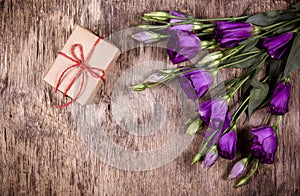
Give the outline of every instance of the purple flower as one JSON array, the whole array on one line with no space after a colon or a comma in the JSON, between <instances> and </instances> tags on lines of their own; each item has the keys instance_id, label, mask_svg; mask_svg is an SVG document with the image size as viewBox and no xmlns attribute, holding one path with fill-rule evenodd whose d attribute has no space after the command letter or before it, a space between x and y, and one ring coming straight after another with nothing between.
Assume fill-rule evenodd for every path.
<instances>
[{"instance_id":1,"label":"purple flower","mask_svg":"<svg viewBox=\"0 0 300 196\"><path fill-rule=\"evenodd\" d=\"M204 168L207 169L212 166L215 162L218 156L218 153L217 146L215 145L211 147L205 156L204 163Z\"/></svg>"},{"instance_id":2,"label":"purple flower","mask_svg":"<svg viewBox=\"0 0 300 196\"><path fill-rule=\"evenodd\" d=\"M281 59L289 47L290 45L290 41L292 40L293 36L293 32L289 32L283 34L263 39L263 45L267 50L268 54L274 59L276 60Z\"/></svg>"},{"instance_id":3,"label":"purple flower","mask_svg":"<svg viewBox=\"0 0 300 196\"><path fill-rule=\"evenodd\" d=\"M218 147L220 156L227 159L231 160L233 159L236 152L236 148L237 136L235 132L233 131L229 131L229 132L224 134L220 139L218 143Z\"/></svg>"},{"instance_id":4,"label":"purple flower","mask_svg":"<svg viewBox=\"0 0 300 196\"><path fill-rule=\"evenodd\" d=\"M195 70L193 71L187 72L180 75L179 79L181 87L189 99L196 100L202 97L208 90L212 84L213 80L212 81L212 77L207 71L201 70ZM186 69L182 71L188 71L188 69Z\"/></svg>"},{"instance_id":5,"label":"purple flower","mask_svg":"<svg viewBox=\"0 0 300 196\"><path fill-rule=\"evenodd\" d=\"M221 47L225 48L234 46L250 37L252 34L253 25L249 23L237 22L220 21L216 22L215 32L214 30L216 41L219 42Z\"/></svg>"},{"instance_id":6,"label":"purple flower","mask_svg":"<svg viewBox=\"0 0 300 196\"><path fill-rule=\"evenodd\" d=\"M231 121L231 117L228 108L227 103L223 100L219 98L216 98L203 102L199 104L199 108L200 118L206 125L214 130L222 130L222 131L229 127Z\"/></svg>"},{"instance_id":7,"label":"purple flower","mask_svg":"<svg viewBox=\"0 0 300 196\"><path fill-rule=\"evenodd\" d=\"M169 27L170 30L179 30L188 31L192 31L192 29L193 25L191 24L184 24L180 25L177 25ZM170 10L169 13L170 14L174 16L176 16L182 18L186 18L186 16L182 13ZM183 20L173 18L168 21L172 24L173 23L177 23L185 21Z\"/></svg>"},{"instance_id":8,"label":"purple flower","mask_svg":"<svg viewBox=\"0 0 300 196\"><path fill-rule=\"evenodd\" d=\"M200 40L198 36L192 33L187 31L173 30L174 31L170 31L171 36L167 40L167 50L169 57L173 64L177 64L191 59L197 55L201 48L200 45Z\"/></svg>"},{"instance_id":9,"label":"purple flower","mask_svg":"<svg viewBox=\"0 0 300 196\"><path fill-rule=\"evenodd\" d=\"M254 157L258 159L262 163L268 163L270 164L274 162L274 157L277 145L277 139L276 134L274 130L271 126L267 125L261 125L251 130L251 131L254 136L253 143L250 149Z\"/></svg>"},{"instance_id":10,"label":"purple flower","mask_svg":"<svg viewBox=\"0 0 300 196\"><path fill-rule=\"evenodd\" d=\"M249 160L248 156L247 158L244 158L237 162L233 167L228 176L228 180L233 179L239 176L245 172L249 161Z\"/></svg>"},{"instance_id":11,"label":"purple flower","mask_svg":"<svg viewBox=\"0 0 300 196\"><path fill-rule=\"evenodd\" d=\"M273 93L272 98L270 102L270 105L268 109L268 113L270 113L274 115L283 115L288 112L288 105L291 91L291 87L290 83L281 82L277 84Z\"/></svg>"}]
</instances>

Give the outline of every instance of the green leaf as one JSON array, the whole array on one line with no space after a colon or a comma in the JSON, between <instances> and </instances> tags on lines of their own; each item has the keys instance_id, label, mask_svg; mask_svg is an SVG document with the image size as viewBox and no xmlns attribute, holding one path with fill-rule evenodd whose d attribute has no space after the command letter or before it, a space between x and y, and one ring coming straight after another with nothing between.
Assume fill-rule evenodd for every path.
<instances>
[{"instance_id":1,"label":"green leaf","mask_svg":"<svg viewBox=\"0 0 300 196\"><path fill-rule=\"evenodd\" d=\"M257 59L257 55L252 55L252 57L250 56L241 57L234 60L237 61L244 59L249 58L249 59L236 64L231 66L231 68L246 68L252 66Z\"/></svg>"},{"instance_id":2,"label":"green leaf","mask_svg":"<svg viewBox=\"0 0 300 196\"><path fill-rule=\"evenodd\" d=\"M260 14L256 14L249 17L246 21L247 23L251 23L255 25L262 26L266 26L270 23L267 21L267 17L262 13L258 13Z\"/></svg>"},{"instance_id":3,"label":"green leaf","mask_svg":"<svg viewBox=\"0 0 300 196\"><path fill-rule=\"evenodd\" d=\"M269 12L256 14L249 17L246 21L246 22L251 23L255 25L262 26L267 26L274 23L276 19L282 12L280 11L271 11Z\"/></svg>"},{"instance_id":4,"label":"green leaf","mask_svg":"<svg viewBox=\"0 0 300 196\"><path fill-rule=\"evenodd\" d=\"M288 76L295 71L300 67L300 33L297 33L297 34L293 42L293 44L290 51L287 61L286 66L284 72L283 78L287 77Z\"/></svg>"},{"instance_id":5,"label":"green leaf","mask_svg":"<svg viewBox=\"0 0 300 196\"><path fill-rule=\"evenodd\" d=\"M269 75L268 82L270 89L273 89L278 82L282 80L283 73L285 65L283 60L271 60L269 65L269 69L268 74Z\"/></svg>"},{"instance_id":6,"label":"green leaf","mask_svg":"<svg viewBox=\"0 0 300 196\"><path fill-rule=\"evenodd\" d=\"M261 69L263 64L265 63L267 55L267 53L263 52L257 57L255 62L253 62L253 66L250 66L245 74L246 75L250 75L250 77L245 83L242 88L242 96L245 96L251 86L252 80L252 78L256 79L255 78Z\"/></svg>"},{"instance_id":7,"label":"green leaf","mask_svg":"<svg viewBox=\"0 0 300 196\"><path fill-rule=\"evenodd\" d=\"M297 3L291 6L293 8L297 10L297 11L300 10L300 2L297 2Z\"/></svg>"},{"instance_id":8,"label":"green leaf","mask_svg":"<svg viewBox=\"0 0 300 196\"><path fill-rule=\"evenodd\" d=\"M263 83L259 82L257 78L253 78L251 82L251 84L253 87L250 92L250 98L248 108L248 117L250 117L255 110L256 109L257 109L266 98L268 94L269 90L269 88L268 84Z\"/></svg>"},{"instance_id":9,"label":"green leaf","mask_svg":"<svg viewBox=\"0 0 300 196\"><path fill-rule=\"evenodd\" d=\"M259 40L259 37L257 36L251 36L251 37L240 43L240 45L246 45L241 52L242 53L247 52L251 50L255 47Z\"/></svg>"},{"instance_id":10,"label":"green leaf","mask_svg":"<svg viewBox=\"0 0 300 196\"><path fill-rule=\"evenodd\" d=\"M288 32L297 27L298 27L298 26L297 22L295 25L295 23L293 24L279 28L279 29L273 32L273 35L280 34Z\"/></svg>"},{"instance_id":11,"label":"green leaf","mask_svg":"<svg viewBox=\"0 0 300 196\"><path fill-rule=\"evenodd\" d=\"M272 18L279 16L282 12L283 11L277 10L271 10L273 11L265 12L265 13L267 17Z\"/></svg>"},{"instance_id":12,"label":"green leaf","mask_svg":"<svg viewBox=\"0 0 300 196\"><path fill-rule=\"evenodd\" d=\"M249 17L246 21L255 25L262 26L266 26L279 22L291 20L295 19L299 17L299 13L298 15L297 12L287 11L271 11L269 12L256 14Z\"/></svg>"},{"instance_id":13,"label":"green leaf","mask_svg":"<svg viewBox=\"0 0 300 196\"><path fill-rule=\"evenodd\" d=\"M284 12L280 15L272 19L273 21L273 23L278 22L280 22L292 20L297 18L300 16L295 12L286 11Z\"/></svg>"},{"instance_id":14,"label":"green leaf","mask_svg":"<svg viewBox=\"0 0 300 196\"><path fill-rule=\"evenodd\" d=\"M283 78L283 73L285 66L286 58L281 59L283 60L271 60L269 63L269 67L267 71L268 73L268 77L267 82L269 86L269 92L268 97L260 106L260 108L263 108L268 106L272 97L273 96L271 96L276 86Z\"/></svg>"}]
</instances>

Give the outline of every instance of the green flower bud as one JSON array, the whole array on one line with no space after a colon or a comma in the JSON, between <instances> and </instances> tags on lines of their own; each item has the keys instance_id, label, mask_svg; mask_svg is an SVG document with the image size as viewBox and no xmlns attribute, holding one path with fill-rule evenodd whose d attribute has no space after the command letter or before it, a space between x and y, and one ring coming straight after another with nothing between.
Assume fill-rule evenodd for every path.
<instances>
[{"instance_id":1,"label":"green flower bud","mask_svg":"<svg viewBox=\"0 0 300 196\"><path fill-rule=\"evenodd\" d=\"M218 44L213 44L204 49L208 49L209 50L214 49L218 47Z\"/></svg>"},{"instance_id":2,"label":"green flower bud","mask_svg":"<svg viewBox=\"0 0 300 196\"><path fill-rule=\"evenodd\" d=\"M259 35L260 34L262 30L261 27L260 27L253 25L252 33L255 35Z\"/></svg>"},{"instance_id":3,"label":"green flower bud","mask_svg":"<svg viewBox=\"0 0 300 196\"><path fill-rule=\"evenodd\" d=\"M236 188L244 185L248 183L249 177L245 176L247 177L242 178L234 187Z\"/></svg>"},{"instance_id":4,"label":"green flower bud","mask_svg":"<svg viewBox=\"0 0 300 196\"><path fill-rule=\"evenodd\" d=\"M170 18L174 18L175 17L166 12L151 12L149 13L145 13L144 16L150 17L160 20L166 20Z\"/></svg>"},{"instance_id":5,"label":"green flower bud","mask_svg":"<svg viewBox=\"0 0 300 196\"><path fill-rule=\"evenodd\" d=\"M202 59L197 63L199 64L204 64L217 61L223 57L223 52L219 51L217 51L212 53L211 53L207 55ZM204 44L206 44L205 42Z\"/></svg>"},{"instance_id":6,"label":"green flower bud","mask_svg":"<svg viewBox=\"0 0 300 196\"><path fill-rule=\"evenodd\" d=\"M190 123L189 127L187 129L186 133L191 135L196 133L199 129L202 123L203 122L199 119L201 118L198 118L196 119Z\"/></svg>"},{"instance_id":7,"label":"green flower bud","mask_svg":"<svg viewBox=\"0 0 300 196\"><path fill-rule=\"evenodd\" d=\"M162 21L168 20L168 18L158 17L151 17L154 19Z\"/></svg>"},{"instance_id":8,"label":"green flower bud","mask_svg":"<svg viewBox=\"0 0 300 196\"><path fill-rule=\"evenodd\" d=\"M176 69L168 69L164 70L160 70L161 73L164 74L171 75L175 73L176 71Z\"/></svg>"},{"instance_id":9,"label":"green flower bud","mask_svg":"<svg viewBox=\"0 0 300 196\"><path fill-rule=\"evenodd\" d=\"M135 91L142 91L146 89L147 87L148 86L142 83L128 87L131 89Z\"/></svg>"},{"instance_id":10,"label":"green flower bud","mask_svg":"<svg viewBox=\"0 0 300 196\"><path fill-rule=\"evenodd\" d=\"M201 48L205 48L209 46L210 44L211 46L211 41L200 41Z\"/></svg>"},{"instance_id":11,"label":"green flower bud","mask_svg":"<svg viewBox=\"0 0 300 196\"><path fill-rule=\"evenodd\" d=\"M198 152L194 157L191 164L194 164L200 160L201 156L200 152L199 154Z\"/></svg>"},{"instance_id":12,"label":"green flower bud","mask_svg":"<svg viewBox=\"0 0 300 196\"><path fill-rule=\"evenodd\" d=\"M213 32L215 28L213 27L205 29L201 32L205 33L209 33Z\"/></svg>"},{"instance_id":13,"label":"green flower bud","mask_svg":"<svg viewBox=\"0 0 300 196\"><path fill-rule=\"evenodd\" d=\"M210 64L209 65L208 67L216 67L220 65L221 61L220 60L216 60Z\"/></svg>"},{"instance_id":14,"label":"green flower bud","mask_svg":"<svg viewBox=\"0 0 300 196\"><path fill-rule=\"evenodd\" d=\"M201 22L194 22L193 25L192 30L199 30L203 28L203 23Z\"/></svg>"},{"instance_id":15,"label":"green flower bud","mask_svg":"<svg viewBox=\"0 0 300 196\"><path fill-rule=\"evenodd\" d=\"M144 30L155 29L162 29L170 27L167 25L139 25L138 27Z\"/></svg>"}]
</instances>

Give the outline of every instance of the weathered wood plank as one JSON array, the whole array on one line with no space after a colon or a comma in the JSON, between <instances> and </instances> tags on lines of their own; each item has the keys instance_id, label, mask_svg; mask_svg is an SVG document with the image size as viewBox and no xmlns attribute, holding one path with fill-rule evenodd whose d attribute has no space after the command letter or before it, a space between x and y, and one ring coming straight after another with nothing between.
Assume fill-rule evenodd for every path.
<instances>
[{"instance_id":1,"label":"weathered wood plank","mask_svg":"<svg viewBox=\"0 0 300 196\"><path fill-rule=\"evenodd\" d=\"M62 95L53 93L53 88L42 81L43 76L54 60L57 52L63 46L76 24L80 24L103 36L107 36L118 31L136 26L141 23L140 17L142 13L151 11L172 9L189 13L198 17L217 17L239 15L249 6L249 13L286 8L296 1L272 0L261 1L243 0L239 1L227 0L179 1L163 0L159 1L151 0L117 0L109 1L105 0L75 1L43 0L39 1L1 0L0 5L0 31L1 35L0 46L0 157L0 195L15 194L32 194L60 195L64 194L111 195L172 195L245 195L299 195L300 179L300 170L299 95L300 74L296 73L292 82L294 91L291 100L290 111L280 123L279 143L275 165L263 165L251 183L239 189L232 188L234 181L230 182L223 179L232 163L228 161L220 159L212 169L205 171L200 164L191 166L190 162L202 139L202 134L198 135L187 149L176 159L163 167L143 172L121 170L110 166L100 160L98 156L89 151L89 143L85 142L78 134L76 121L73 116L71 107L58 111L54 106L63 102ZM121 74L138 63L157 60L168 63L166 52L156 48L137 48L122 54L111 76L111 81L104 86L103 98L99 99L99 108L103 107L110 116L111 89ZM146 150L158 148L175 133L170 130L165 132L161 130L155 135L146 137L138 137L124 131L113 123L108 125L105 131L111 140L122 147L134 150ZM168 113L175 118L169 122L170 127L175 125L176 115L176 99L172 99L170 103L156 96L148 97L150 92L145 99L158 99L175 110ZM249 124L255 125L260 124L264 114L259 112ZM100 114L100 118L108 119L105 114ZM147 117L147 110L143 114ZM158 94L163 96L164 92ZM234 74L238 74L237 69Z\"/></svg>"}]
</instances>

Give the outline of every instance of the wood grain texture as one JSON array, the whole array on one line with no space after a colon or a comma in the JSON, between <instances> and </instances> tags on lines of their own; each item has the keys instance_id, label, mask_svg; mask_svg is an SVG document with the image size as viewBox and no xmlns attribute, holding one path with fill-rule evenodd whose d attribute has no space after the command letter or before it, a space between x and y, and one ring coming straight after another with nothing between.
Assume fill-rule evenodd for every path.
<instances>
[{"instance_id":1,"label":"wood grain texture","mask_svg":"<svg viewBox=\"0 0 300 196\"><path fill-rule=\"evenodd\" d=\"M42 81L43 77L56 57L56 52L61 49L72 31L77 24L83 25L99 35L107 36L115 32L139 25L143 21L139 18L144 12L172 9L188 13L197 17L222 17L242 14L247 7L249 13L288 8L296 0L267 0L263 1L255 0L182 0L127 0L22 0L0 0L0 10L0 117L0 195L153 195L300 195L300 167L299 96L300 72L295 73L292 80L293 90L290 105L290 112L280 121L279 141L275 165L262 165L258 172L248 185L237 189L233 189L234 181L227 181L223 178L234 163L220 158L210 170L205 171L200 164L190 166L190 161L200 145L203 134L199 134L185 151L176 159L163 167L146 171L129 171L118 169L108 165L102 161L89 150L87 143L78 136L77 125L70 108L58 110L54 106L63 102L62 94L53 94L53 88ZM110 81L102 89L101 98L98 104L106 108L110 108L111 96L111 87L121 74L138 62L157 60L168 62L166 51L155 48L140 47L129 51L121 55L113 72L110 76ZM161 131L154 136L139 137L134 136L112 126L106 129L107 135L118 145L135 150L145 150L158 147L165 141L160 138L168 139L170 133L165 133ZM250 122L249 126L260 124L264 113L259 111ZM236 75L240 73L237 69L224 74ZM171 100L168 106L175 107ZM169 121L170 126L176 122ZM170 115L176 115L170 111Z\"/></svg>"}]
</instances>

